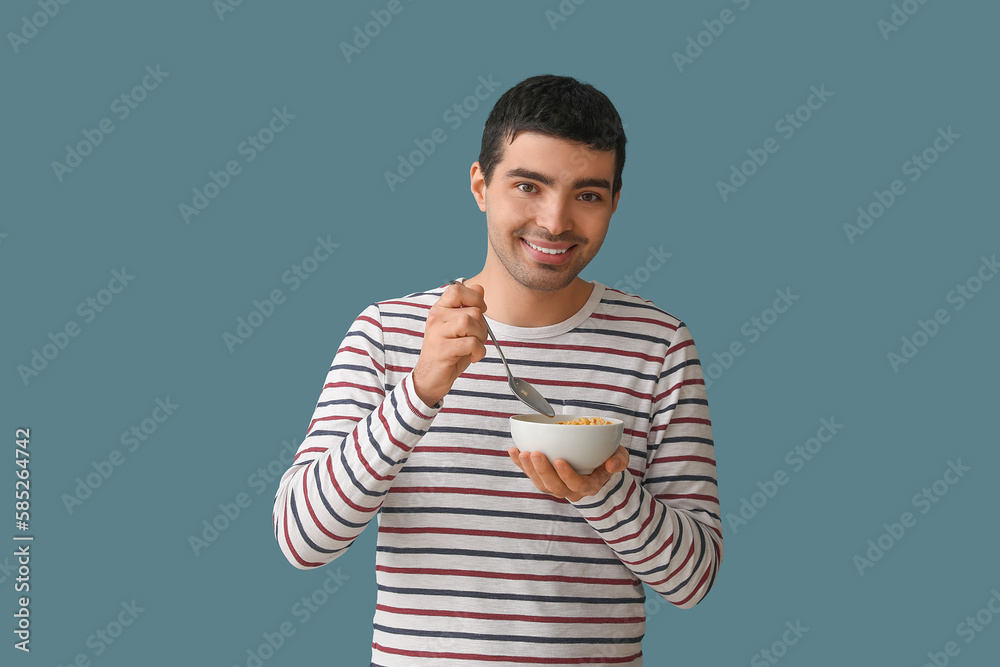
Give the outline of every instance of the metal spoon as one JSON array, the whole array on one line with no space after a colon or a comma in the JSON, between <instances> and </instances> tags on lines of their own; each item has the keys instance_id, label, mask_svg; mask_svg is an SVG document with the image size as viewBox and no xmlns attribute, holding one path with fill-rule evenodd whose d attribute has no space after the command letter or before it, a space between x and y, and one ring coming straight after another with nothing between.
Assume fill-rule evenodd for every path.
<instances>
[{"instance_id":1,"label":"metal spoon","mask_svg":"<svg viewBox=\"0 0 1000 667\"><path fill-rule=\"evenodd\" d=\"M524 403L536 411L549 417L554 417L555 411L544 397L530 384L526 381L513 376L495 336L484 318L487 330L497 350L507 372L509 386L513 393ZM462 284L458 281L451 280L449 284Z\"/></svg>"}]
</instances>

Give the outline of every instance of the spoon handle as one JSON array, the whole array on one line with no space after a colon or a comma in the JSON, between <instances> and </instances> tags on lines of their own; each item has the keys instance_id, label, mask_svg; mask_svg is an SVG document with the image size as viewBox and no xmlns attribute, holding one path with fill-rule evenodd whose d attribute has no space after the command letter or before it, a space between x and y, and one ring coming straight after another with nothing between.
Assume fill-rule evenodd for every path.
<instances>
[{"instance_id":1,"label":"spoon handle","mask_svg":"<svg viewBox=\"0 0 1000 667\"><path fill-rule=\"evenodd\" d=\"M487 330L493 342L504 365L508 375L512 377L512 374L509 368L505 358L495 336L490 328L488 322L487 323L484 317L484 320Z\"/></svg>"}]
</instances>

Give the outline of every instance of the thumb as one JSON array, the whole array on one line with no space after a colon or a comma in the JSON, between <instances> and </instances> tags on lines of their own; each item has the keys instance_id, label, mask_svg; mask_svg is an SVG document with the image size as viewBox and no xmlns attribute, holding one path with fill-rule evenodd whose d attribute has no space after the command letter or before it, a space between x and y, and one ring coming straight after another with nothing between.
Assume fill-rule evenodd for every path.
<instances>
[{"instance_id":1,"label":"thumb","mask_svg":"<svg viewBox=\"0 0 1000 667\"><path fill-rule=\"evenodd\" d=\"M623 448L620 445L612 459L612 472L616 472L627 469L628 465L629 457L628 451Z\"/></svg>"}]
</instances>

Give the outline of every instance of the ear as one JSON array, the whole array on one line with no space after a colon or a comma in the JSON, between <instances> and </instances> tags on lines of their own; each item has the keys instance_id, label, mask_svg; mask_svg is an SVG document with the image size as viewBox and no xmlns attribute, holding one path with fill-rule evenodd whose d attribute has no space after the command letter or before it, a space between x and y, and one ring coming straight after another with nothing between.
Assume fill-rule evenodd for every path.
<instances>
[{"instance_id":1,"label":"ear","mask_svg":"<svg viewBox=\"0 0 1000 667\"><path fill-rule=\"evenodd\" d=\"M486 211L486 185L482 169L479 162L477 161L472 164L470 171L470 188L475 199L482 213Z\"/></svg>"}]
</instances>

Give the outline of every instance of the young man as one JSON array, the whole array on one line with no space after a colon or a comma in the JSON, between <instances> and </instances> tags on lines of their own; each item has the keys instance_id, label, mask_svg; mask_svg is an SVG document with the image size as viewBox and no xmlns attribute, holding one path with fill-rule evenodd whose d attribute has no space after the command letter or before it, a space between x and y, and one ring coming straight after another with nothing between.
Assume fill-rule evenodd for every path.
<instances>
[{"instance_id":1,"label":"young man","mask_svg":"<svg viewBox=\"0 0 1000 667\"><path fill-rule=\"evenodd\" d=\"M489 242L483 271L463 282L369 305L355 321L335 356L305 439L275 496L274 533L289 562L302 569L319 567L343 554L374 516L379 515L376 566L378 592L372 648L372 665L641 664L645 619L643 582L679 608L694 607L713 585L723 552L711 425L700 363L685 323L646 300L578 277L601 247L620 196L626 144L621 121L609 99L593 87L565 77L538 76L518 84L499 99L485 125L480 159L471 167L471 190L487 220ZM512 448L508 418L529 411L509 390L503 366L486 333L487 316L515 375L535 385L559 413L620 418L626 423L621 445L602 467L582 477L566 464Z\"/></svg>"}]
</instances>

